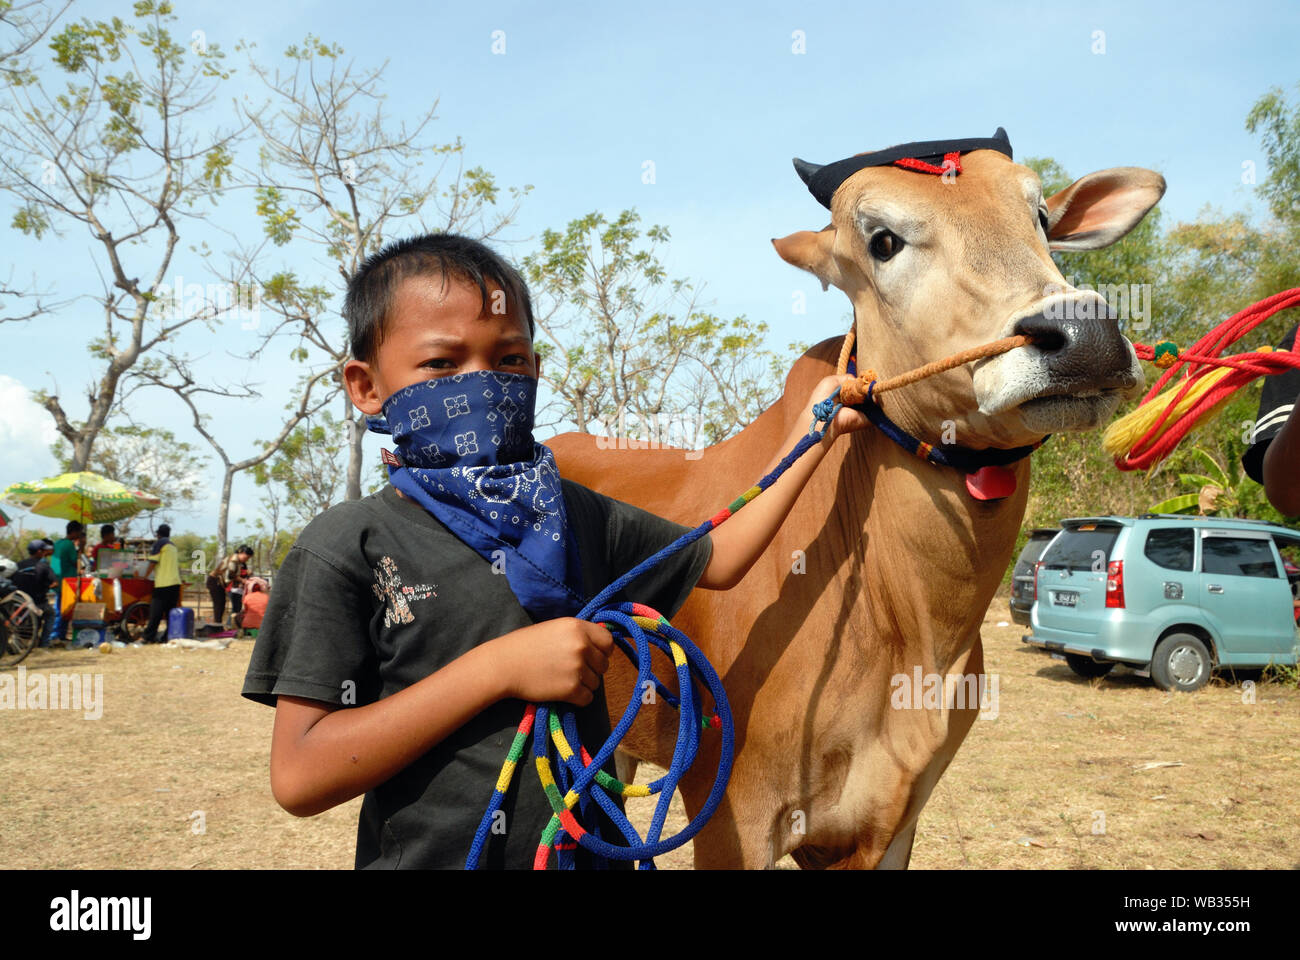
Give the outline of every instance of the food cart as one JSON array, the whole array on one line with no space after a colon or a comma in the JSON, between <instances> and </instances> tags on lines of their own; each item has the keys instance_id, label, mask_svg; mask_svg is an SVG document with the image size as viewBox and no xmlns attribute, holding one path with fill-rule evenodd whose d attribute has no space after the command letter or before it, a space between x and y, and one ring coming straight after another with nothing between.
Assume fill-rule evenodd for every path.
<instances>
[{"instance_id":1,"label":"food cart","mask_svg":"<svg viewBox=\"0 0 1300 960\"><path fill-rule=\"evenodd\" d=\"M116 634L118 640L129 643L140 639L148 622L154 580L145 574L149 565L148 554L154 540L148 539L125 540L123 549L104 549L99 552L97 571L63 579L60 600L64 617L73 621L103 621L106 634Z\"/></svg>"}]
</instances>

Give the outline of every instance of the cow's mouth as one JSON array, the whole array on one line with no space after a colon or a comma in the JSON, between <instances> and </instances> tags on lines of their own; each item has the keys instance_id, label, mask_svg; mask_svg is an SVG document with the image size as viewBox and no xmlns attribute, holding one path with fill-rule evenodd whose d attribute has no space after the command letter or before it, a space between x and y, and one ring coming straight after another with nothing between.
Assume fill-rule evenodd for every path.
<instances>
[{"instance_id":1,"label":"cow's mouth","mask_svg":"<svg viewBox=\"0 0 1300 960\"><path fill-rule=\"evenodd\" d=\"M1128 391L1119 387L1042 395L1025 401L1016 407L1026 428L1037 433L1049 433L1095 429L1107 423L1115 413Z\"/></svg>"},{"instance_id":2,"label":"cow's mouth","mask_svg":"<svg viewBox=\"0 0 1300 960\"><path fill-rule=\"evenodd\" d=\"M977 362L974 374L975 393L980 412L990 418L1016 412L1027 430L1037 433L1090 430L1102 426L1112 417L1124 399L1141 391L1144 378L1135 353L1127 341L1123 341L1124 353L1108 364L1094 364L1066 371L1052 368L1049 356L1033 346Z\"/></svg>"}]
</instances>

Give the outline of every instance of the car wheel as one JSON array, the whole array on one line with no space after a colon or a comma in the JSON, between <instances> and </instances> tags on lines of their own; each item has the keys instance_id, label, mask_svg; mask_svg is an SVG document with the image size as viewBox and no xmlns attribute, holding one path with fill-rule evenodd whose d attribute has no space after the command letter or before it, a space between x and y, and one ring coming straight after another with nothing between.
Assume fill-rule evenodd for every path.
<instances>
[{"instance_id":1,"label":"car wheel","mask_svg":"<svg viewBox=\"0 0 1300 960\"><path fill-rule=\"evenodd\" d=\"M1150 669L1152 680L1161 690L1191 692L1204 687L1210 678L1213 662L1208 647L1199 637L1185 633L1176 633L1165 638L1156 646Z\"/></svg>"},{"instance_id":2,"label":"car wheel","mask_svg":"<svg viewBox=\"0 0 1300 960\"><path fill-rule=\"evenodd\" d=\"M1098 662L1088 656L1073 654L1066 654L1066 661L1071 670L1078 675L1085 678L1096 678L1104 676L1110 672L1115 666L1115 662Z\"/></svg>"}]
</instances>

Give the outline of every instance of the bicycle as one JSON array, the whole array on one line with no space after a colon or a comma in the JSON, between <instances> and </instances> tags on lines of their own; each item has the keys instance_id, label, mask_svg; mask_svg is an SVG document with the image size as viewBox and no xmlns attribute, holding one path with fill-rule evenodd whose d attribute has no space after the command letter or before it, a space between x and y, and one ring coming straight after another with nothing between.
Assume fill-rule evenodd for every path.
<instances>
[{"instance_id":1,"label":"bicycle","mask_svg":"<svg viewBox=\"0 0 1300 960\"><path fill-rule=\"evenodd\" d=\"M27 657L39 642L45 625L42 611L24 591L14 589L0 597L0 667L16 665Z\"/></svg>"}]
</instances>

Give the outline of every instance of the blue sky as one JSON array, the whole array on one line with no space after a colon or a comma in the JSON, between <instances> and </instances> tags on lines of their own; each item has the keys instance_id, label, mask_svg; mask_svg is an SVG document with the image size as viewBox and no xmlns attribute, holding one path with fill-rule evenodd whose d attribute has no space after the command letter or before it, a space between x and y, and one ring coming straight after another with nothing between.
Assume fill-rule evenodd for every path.
<instances>
[{"instance_id":1,"label":"blue sky","mask_svg":"<svg viewBox=\"0 0 1300 960\"><path fill-rule=\"evenodd\" d=\"M1161 205L1167 224L1194 218L1207 204L1224 210L1259 209L1242 177L1243 162L1255 162L1259 180L1268 175L1259 146L1242 124L1253 102L1273 86L1297 97L1300 5L1293 3L943 3L746 3L701 10L696 4L372 3L178 0L179 35L199 29L229 52L240 38L255 41L263 63L309 32L339 43L360 68L383 64L387 115L411 121L439 101L432 139L465 141L467 165L482 164L504 185L533 185L501 248L516 259L530 251L540 231L596 209L610 215L630 206L673 232L665 258L670 274L703 282L714 312L768 322L774 345L838 334L848 314L847 300L779 261L768 238L824 225L828 217L793 174L792 155L825 163L862 150L908 140L990 135L999 124L1007 129L1017 157L1053 155L1074 176L1106 167L1136 164L1161 171L1170 185ZM59 385L63 396L75 399L98 370L81 345L99 328L93 303L84 300L50 319L1 327L0 376L0 486L54 472L46 449L53 421L23 398L25 391ZM207 376L260 381L265 401L212 407L218 434L240 457L252 451L252 438L273 433L264 411L278 412L294 368L279 358L249 368L225 354L248 346L234 321L215 335L197 331L186 343ZM35 275L62 296L95 292L96 265L89 238L72 226L62 238L35 243L7 229L3 249L19 283ZM133 399L136 417L202 444L176 405L146 391ZM256 234L247 194L226 200L216 217L242 237ZM180 529L211 530L220 478L212 473L207 503L171 518ZM236 480L234 535L256 508L258 494L249 478ZM77 0L77 16L129 15L129 2ZM286 265L311 271L311 256L290 246L280 253ZM808 294L807 316L790 310L795 290ZM229 53L245 84L249 79L243 55ZM646 161L654 163L654 183L642 182ZM794 53L799 30L806 53ZM5 195L5 220L15 204Z\"/></svg>"}]
</instances>

